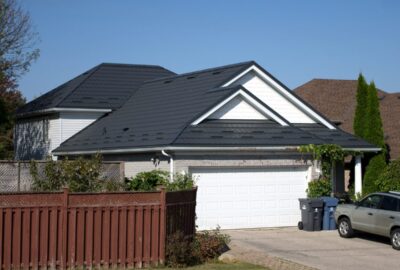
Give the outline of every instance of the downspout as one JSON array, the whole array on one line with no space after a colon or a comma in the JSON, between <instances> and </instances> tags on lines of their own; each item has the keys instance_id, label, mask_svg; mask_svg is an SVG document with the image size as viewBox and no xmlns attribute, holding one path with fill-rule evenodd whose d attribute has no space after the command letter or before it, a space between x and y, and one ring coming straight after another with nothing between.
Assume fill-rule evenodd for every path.
<instances>
[{"instance_id":1,"label":"downspout","mask_svg":"<svg viewBox=\"0 0 400 270\"><path fill-rule=\"evenodd\" d=\"M167 157L169 157L170 161L170 182L174 181L173 180L174 166L173 162L174 162L172 155L171 155L167 153L163 150L161 151L162 155L163 155Z\"/></svg>"}]
</instances>

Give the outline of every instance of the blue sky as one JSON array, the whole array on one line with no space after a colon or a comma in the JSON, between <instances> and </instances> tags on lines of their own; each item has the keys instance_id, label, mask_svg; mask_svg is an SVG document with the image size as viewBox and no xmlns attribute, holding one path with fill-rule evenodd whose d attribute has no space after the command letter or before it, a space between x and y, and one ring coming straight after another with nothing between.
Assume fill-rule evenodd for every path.
<instances>
[{"instance_id":1,"label":"blue sky","mask_svg":"<svg viewBox=\"0 0 400 270\"><path fill-rule=\"evenodd\" d=\"M249 60L255 60L290 88L294 88L314 78L355 79L360 71L370 80L374 80L378 87L389 92L400 91L400 1L377 1L362 0L324 1L320 0L288 1L224 1L220 0L186 1L143 1L67 0L63 1L45 0L20 0L22 6L30 12L33 24L41 39L39 45L41 56L28 73L20 79L20 88L28 100L46 92L102 62L111 62L161 65L178 73Z\"/></svg>"}]
</instances>

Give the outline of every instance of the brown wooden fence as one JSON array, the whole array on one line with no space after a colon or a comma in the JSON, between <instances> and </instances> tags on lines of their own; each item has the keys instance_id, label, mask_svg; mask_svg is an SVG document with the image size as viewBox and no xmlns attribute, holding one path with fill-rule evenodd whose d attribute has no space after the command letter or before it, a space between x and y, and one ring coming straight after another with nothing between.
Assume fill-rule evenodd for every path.
<instances>
[{"instance_id":1,"label":"brown wooden fence","mask_svg":"<svg viewBox=\"0 0 400 270\"><path fill-rule=\"evenodd\" d=\"M87 267L140 267L164 263L165 257L166 236L179 230L188 235L193 235L195 231L195 213L196 189L188 191L170 192L165 191L140 193L136 192L108 193L69 193L67 189L60 193L18 193L0 194L0 265L2 269L27 268L64 268Z\"/></svg>"}]
</instances>

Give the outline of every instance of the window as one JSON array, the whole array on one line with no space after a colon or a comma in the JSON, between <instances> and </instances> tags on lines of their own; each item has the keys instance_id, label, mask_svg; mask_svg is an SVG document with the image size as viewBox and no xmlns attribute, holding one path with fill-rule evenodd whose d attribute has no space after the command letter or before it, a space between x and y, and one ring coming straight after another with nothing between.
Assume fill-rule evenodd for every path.
<instances>
[{"instance_id":1,"label":"window","mask_svg":"<svg viewBox=\"0 0 400 270\"><path fill-rule=\"evenodd\" d=\"M382 196L378 195L372 195L368 197L361 201L360 206L363 207L377 209L379 205L382 198Z\"/></svg>"},{"instance_id":2,"label":"window","mask_svg":"<svg viewBox=\"0 0 400 270\"><path fill-rule=\"evenodd\" d=\"M389 196L384 196L382 202L380 209L384 210L393 211L399 211L399 206L400 200L396 198Z\"/></svg>"}]
</instances>

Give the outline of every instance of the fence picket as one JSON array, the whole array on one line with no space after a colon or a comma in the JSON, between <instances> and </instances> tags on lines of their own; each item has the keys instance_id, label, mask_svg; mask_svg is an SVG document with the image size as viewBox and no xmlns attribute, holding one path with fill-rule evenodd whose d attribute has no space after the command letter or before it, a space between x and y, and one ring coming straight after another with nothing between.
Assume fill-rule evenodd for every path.
<instances>
[{"instance_id":1,"label":"fence picket","mask_svg":"<svg viewBox=\"0 0 400 270\"><path fill-rule=\"evenodd\" d=\"M26 269L53 268L70 269L89 267L106 268L110 267L127 268L159 264L165 262L165 249L166 237L174 232L173 228L190 233L191 224L194 224L194 204L190 196L184 196L180 197L179 193L171 195L171 201L167 198L165 190L160 192L138 193L126 192L120 193L74 194L65 189L63 193L14 193L0 194L0 268L8 270L22 268ZM167 234L166 225L167 215L172 215L167 220L180 219L182 220L169 229ZM184 200L177 204L175 200ZM191 219L187 216L193 212ZM196 193L194 190L187 193Z\"/></svg>"}]
</instances>

